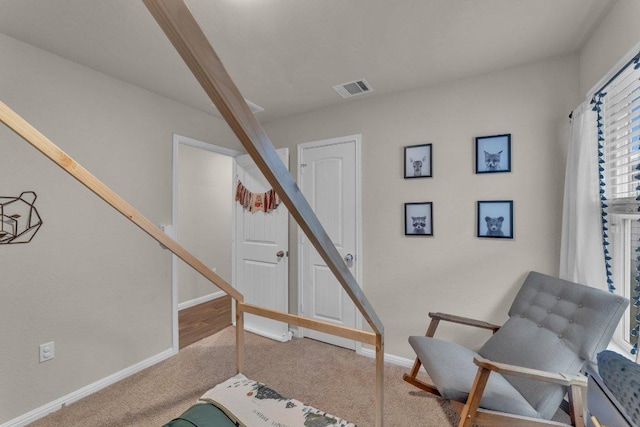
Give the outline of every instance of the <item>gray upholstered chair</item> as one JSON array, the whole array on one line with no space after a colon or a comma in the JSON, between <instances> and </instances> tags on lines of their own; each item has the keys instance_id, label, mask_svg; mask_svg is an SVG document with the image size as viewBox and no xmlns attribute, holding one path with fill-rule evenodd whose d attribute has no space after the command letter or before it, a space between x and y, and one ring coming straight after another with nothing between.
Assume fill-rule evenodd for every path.
<instances>
[{"instance_id":1,"label":"gray upholstered chair","mask_svg":"<svg viewBox=\"0 0 640 427\"><path fill-rule=\"evenodd\" d=\"M596 355L606 348L628 304L626 299L610 293L531 271L509 310L509 318L502 327L466 318L438 313L428 313L432 320L425 336L411 336L409 341L417 355L411 374L403 376L406 381L422 389L451 400L462 417L459 426L469 427L475 424L490 426L516 426L563 425L550 421L568 391L572 425L584 426L581 389L588 384L581 372L586 363L595 363ZM495 332L478 352L433 337L440 320L488 329ZM433 385L417 378L422 363Z\"/></svg>"}]
</instances>

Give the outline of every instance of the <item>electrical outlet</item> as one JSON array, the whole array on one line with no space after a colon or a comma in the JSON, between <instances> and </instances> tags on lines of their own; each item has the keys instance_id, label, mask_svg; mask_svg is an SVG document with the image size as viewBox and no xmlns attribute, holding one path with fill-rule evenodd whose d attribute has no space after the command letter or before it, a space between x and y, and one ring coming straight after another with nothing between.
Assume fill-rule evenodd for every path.
<instances>
[{"instance_id":1,"label":"electrical outlet","mask_svg":"<svg viewBox=\"0 0 640 427\"><path fill-rule=\"evenodd\" d=\"M39 347L39 361L40 363L45 362L54 358L55 354L54 353L54 341L43 344L42 343Z\"/></svg>"}]
</instances>

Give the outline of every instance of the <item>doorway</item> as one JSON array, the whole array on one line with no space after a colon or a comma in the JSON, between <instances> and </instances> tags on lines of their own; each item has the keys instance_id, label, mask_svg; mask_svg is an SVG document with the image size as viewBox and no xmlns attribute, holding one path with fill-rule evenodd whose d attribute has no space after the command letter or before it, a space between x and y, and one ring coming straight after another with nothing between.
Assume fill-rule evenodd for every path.
<instances>
[{"instance_id":1,"label":"doorway","mask_svg":"<svg viewBox=\"0 0 640 427\"><path fill-rule=\"evenodd\" d=\"M361 187L360 134L332 139L298 144L298 185L353 275L361 286L362 274ZM303 233L299 231L298 248L299 264L298 269L300 314L305 317L336 324L342 326L361 329L362 319L353 303L333 274ZM361 343L308 329L299 329L300 335L350 349L359 350Z\"/></svg>"},{"instance_id":2,"label":"doorway","mask_svg":"<svg viewBox=\"0 0 640 427\"><path fill-rule=\"evenodd\" d=\"M167 233L190 252L227 281L231 280L232 256L233 160L240 152L183 136L174 134L173 141L173 177L172 228L164 229ZM226 295L199 274L173 255L172 260L173 315L173 351L178 352L180 337L180 319L179 312L201 306ZM206 312L198 315L208 316Z\"/></svg>"}]
</instances>

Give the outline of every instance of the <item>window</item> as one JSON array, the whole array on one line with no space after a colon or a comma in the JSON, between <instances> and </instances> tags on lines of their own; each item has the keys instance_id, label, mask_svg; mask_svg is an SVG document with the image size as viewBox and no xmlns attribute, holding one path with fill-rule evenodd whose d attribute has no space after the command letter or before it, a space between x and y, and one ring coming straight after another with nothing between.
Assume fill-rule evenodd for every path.
<instances>
[{"instance_id":1,"label":"window","mask_svg":"<svg viewBox=\"0 0 640 427\"><path fill-rule=\"evenodd\" d=\"M632 61L610 80L607 84L594 98L595 108L598 113L598 122L601 174L601 185L603 196L604 219L609 218L604 224L605 242L608 238L608 276L615 291L630 299L631 303L614 339L619 345L629 348L637 346L638 324L640 320L640 301L638 296L640 292L640 53Z\"/></svg>"},{"instance_id":2,"label":"window","mask_svg":"<svg viewBox=\"0 0 640 427\"><path fill-rule=\"evenodd\" d=\"M631 300L630 307L626 310L621 323L614 337L614 341L629 352L636 342L636 338L631 333L637 325L636 316L640 315L640 308L633 305L633 296L638 293L633 291L638 285L636 277L640 275L637 249L640 238L640 214L613 214L610 223L610 238L612 259L611 264L611 272L616 292Z\"/></svg>"}]
</instances>

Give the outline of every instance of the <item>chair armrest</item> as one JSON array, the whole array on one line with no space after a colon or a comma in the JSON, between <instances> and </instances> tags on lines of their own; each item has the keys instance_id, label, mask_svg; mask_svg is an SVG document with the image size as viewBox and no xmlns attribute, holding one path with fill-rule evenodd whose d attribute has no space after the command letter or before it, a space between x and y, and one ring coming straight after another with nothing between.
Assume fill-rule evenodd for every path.
<instances>
[{"instance_id":1,"label":"chair armrest","mask_svg":"<svg viewBox=\"0 0 640 427\"><path fill-rule=\"evenodd\" d=\"M471 326L491 330L495 333L501 326L486 322L468 318L439 312L433 313L429 312L429 318L440 320Z\"/></svg>"},{"instance_id":2,"label":"chair armrest","mask_svg":"<svg viewBox=\"0 0 640 427\"><path fill-rule=\"evenodd\" d=\"M587 387L587 378L582 375L567 375L560 373L555 373L534 369L513 365L497 362L482 358L474 358L474 363L480 367L485 368L503 374L512 375L557 384L564 386L572 386Z\"/></svg>"}]
</instances>

